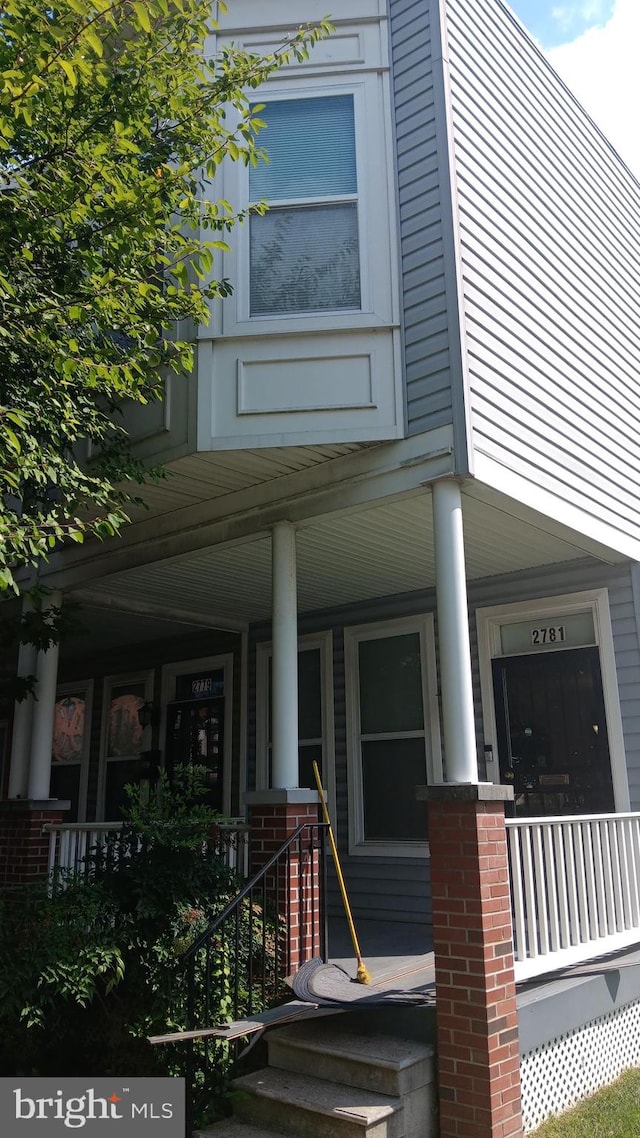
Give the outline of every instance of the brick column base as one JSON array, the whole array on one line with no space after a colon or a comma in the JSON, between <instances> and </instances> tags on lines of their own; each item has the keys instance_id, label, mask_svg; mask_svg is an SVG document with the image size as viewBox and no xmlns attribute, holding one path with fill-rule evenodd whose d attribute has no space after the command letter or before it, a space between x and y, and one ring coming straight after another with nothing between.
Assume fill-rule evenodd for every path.
<instances>
[{"instance_id":1,"label":"brick column base","mask_svg":"<svg viewBox=\"0 0 640 1138\"><path fill-rule=\"evenodd\" d=\"M267 875L267 890L270 901L274 904L280 924L280 949L281 973L283 977L291 974L320 951L323 906L322 885L323 879L318 838L318 819L319 797L317 792L304 789L275 789L248 793L245 799L250 808L250 874L256 873L303 823L309 823L310 827L291 846L285 863L275 866Z\"/></svg>"},{"instance_id":2,"label":"brick column base","mask_svg":"<svg viewBox=\"0 0 640 1138\"><path fill-rule=\"evenodd\" d=\"M435 968L440 1128L440 1138L515 1138L522 1135L517 1007L513 963L512 918L503 803L513 797L513 788L481 784L420 788L419 797L428 799Z\"/></svg>"},{"instance_id":3,"label":"brick column base","mask_svg":"<svg viewBox=\"0 0 640 1138\"><path fill-rule=\"evenodd\" d=\"M44 823L61 824L71 805L69 801L52 799L40 801L25 799L0 800L0 894L6 895L17 889L46 878L48 870L49 846L49 835L43 832Z\"/></svg>"}]
</instances>

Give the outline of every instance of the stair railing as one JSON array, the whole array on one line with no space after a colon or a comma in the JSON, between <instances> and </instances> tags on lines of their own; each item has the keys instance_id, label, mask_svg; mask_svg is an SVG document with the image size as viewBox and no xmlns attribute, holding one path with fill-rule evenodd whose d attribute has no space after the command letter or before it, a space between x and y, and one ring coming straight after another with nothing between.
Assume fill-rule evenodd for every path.
<instances>
[{"instance_id":1,"label":"stair railing","mask_svg":"<svg viewBox=\"0 0 640 1138\"><path fill-rule=\"evenodd\" d=\"M199 1038L187 1037L185 1065L187 1106L187 1134L207 1100L223 1090L240 1049L239 1045L206 1033L206 1029L232 1022L274 1006L285 994L284 978L291 965L292 916L289 910L293 878L297 889L295 908L299 923L294 932L299 946L299 962L319 956L326 961L327 931L326 894L326 823L302 823L246 884L238 894L183 953L178 966L186 981L187 999L186 1033L204 1032Z\"/></svg>"}]
</instances>

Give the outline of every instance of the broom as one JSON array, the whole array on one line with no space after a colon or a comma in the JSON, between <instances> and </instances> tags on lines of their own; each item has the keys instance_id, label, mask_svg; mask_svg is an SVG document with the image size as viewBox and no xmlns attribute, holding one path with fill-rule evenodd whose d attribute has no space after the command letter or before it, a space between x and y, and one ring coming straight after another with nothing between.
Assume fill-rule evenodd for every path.
<instances>
[{"instance_id":1,"label":"broom","mask_svg":"<svg viewBox=\"0 0 640 1138\"><path fill-rule=\"evenodd\" d=\"M362 958L340 863L337 849L317 763L314 759L313 764L314 775L321 803L324 820L328 828L328 836L346 916L357 963L356 982L366 985L371 982L371 976Z\"/></svg>"}]
</instances>

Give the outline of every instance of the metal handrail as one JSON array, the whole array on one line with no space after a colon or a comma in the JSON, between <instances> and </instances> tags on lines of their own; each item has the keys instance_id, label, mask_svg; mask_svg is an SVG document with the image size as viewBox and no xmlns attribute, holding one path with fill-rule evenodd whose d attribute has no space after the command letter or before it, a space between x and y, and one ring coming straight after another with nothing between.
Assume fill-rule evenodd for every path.
<instances>
[{"instance_id":1,"label":"metal handrail","mask_svg":"<svg viewBox=\"0 0 640 1138\"><path fill-rule=\"evenodd\" d=\"M325 823L303 823L293 832L287 840L255 874L246 884L240 892L210 924L184 953L180 958L180 963L185 962L200 949L207 939L215 933L217 929L258 885L270 870L293 845L304 831L310 828L327 830Z\"/></svg>"},{"instance_id":2,"label":"metal handrail","mask_svg":"<svg viewBox=\"0 0 640 1138\"><path fill-rule=\"evenodd\" d=\"M306 957L319 956L326 960L327 944L325 822L307 822L299 826L179 957L177 972L186 982L186 1033L187 1053L184 1061L187 1098L187 1115L190 1126L199 1107L198 1098L223 1078L220 1066L231 1067L239 1052L229 1042L204 1033L197 1040L187 1034L211 1026L222 1018L227 1022L264 1010L280 998L288 965L287 939L291 930L283 920L287 911L292 865L296 865L300 925L297 932Z\"/></svg>"}]
</instances>

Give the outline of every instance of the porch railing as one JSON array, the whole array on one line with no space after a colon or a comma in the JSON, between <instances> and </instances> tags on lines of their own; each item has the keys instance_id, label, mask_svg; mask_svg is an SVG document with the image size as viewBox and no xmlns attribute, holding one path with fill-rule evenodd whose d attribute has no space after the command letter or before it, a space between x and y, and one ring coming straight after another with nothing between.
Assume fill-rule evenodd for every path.
<instances>
[{"instance_id":1,"label":"porch railing","mask_svg":"<svg viewBox=\"0 0 640 1138\"><path fill-rule=\"evenodd\" d=\"M511 880L516 980L520 981L610 952L620 950L640 941L640 813L615 814L516 819L506 820Z\"/></svg>"},{"instance_id":2,"label":"porch railing","mask_svg":"<svg viewBox=\"0 0 640 1138\"><path fill-rule=\"evenodd\" d=\"M283 997L285 974L303 960L319 956L326 961L327 937L326 886L326 823L302 823L183 954L179 969L186 983L186 1032L172 1036L152 1038L151 1042L186 1042L184 1066L186 1076L188 1133L213 1088L222 1086L245 1040L233 1042L214 1037L211 1028L264 1010ZM298 940L297 961L292 962L291 949L294 923Z\"/></svg>"},{"instance_id":3,"label":"porch railing","mask_svg":"<svg viewBox=\"0 0 640 1138\"><path fill-rule=\"evenodd\" d=\"M63 880L68 875L87 872L92 862L96 857L110 860L115 863L130 850L130 839L123 840L123 822L118 822L93 823L45 824L42 830L49 835L49 875ZM243 879L247 878L249 870L249 844L250 826L241 818L218 823L210 841L225 859L227 865Z\"/></svg>"}]
</instances>

